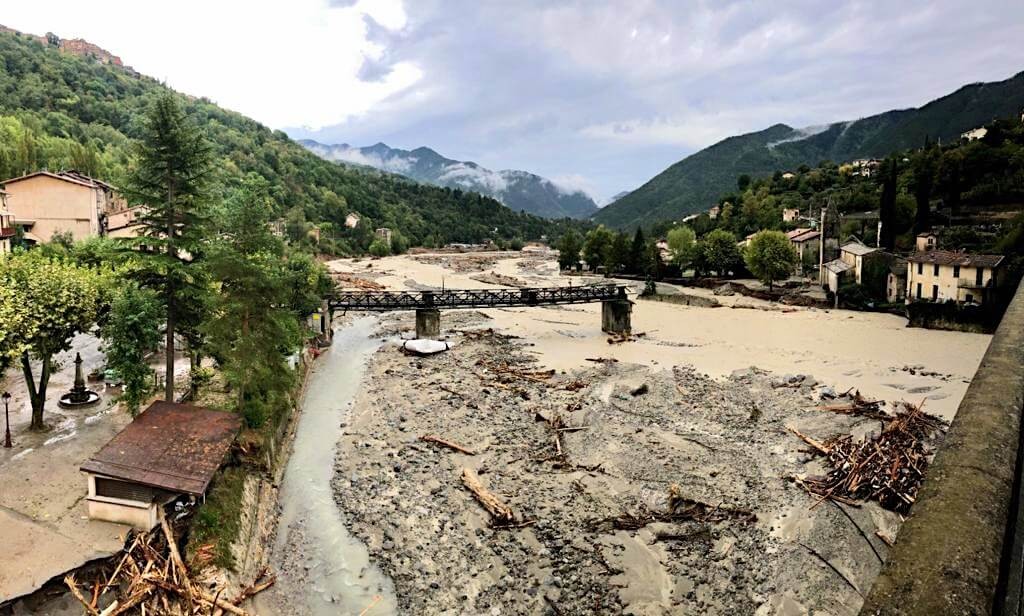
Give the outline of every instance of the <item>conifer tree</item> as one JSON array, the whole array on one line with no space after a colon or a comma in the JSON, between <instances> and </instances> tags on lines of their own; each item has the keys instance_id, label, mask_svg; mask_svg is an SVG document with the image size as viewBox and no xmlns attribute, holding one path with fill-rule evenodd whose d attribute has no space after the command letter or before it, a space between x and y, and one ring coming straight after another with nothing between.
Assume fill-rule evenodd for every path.
<instances>
[{"instance_id":1,"label":"conifer tree","mask_svg":"<svg viewBox=\"0 0 1024 616\"><path fill-rule=\"evenodd\" d=\"M139 268L136 275L142 287L152 289L163 304L166 317L166 375L165 400L174 400L174 373L175 333L182 315L195 315L199 312L189 307L207 293L206 280L199 264L207 219L206 210L212 166L211 149L197 127L190 122L174 95L168 92L155 100L143 121L141 139L135 148L136 162L129 175L126 191L131 201L145 205L144 213L139 218L143 231L141 236L129 241L138 251Z\"/></svg>"}]
</instances>

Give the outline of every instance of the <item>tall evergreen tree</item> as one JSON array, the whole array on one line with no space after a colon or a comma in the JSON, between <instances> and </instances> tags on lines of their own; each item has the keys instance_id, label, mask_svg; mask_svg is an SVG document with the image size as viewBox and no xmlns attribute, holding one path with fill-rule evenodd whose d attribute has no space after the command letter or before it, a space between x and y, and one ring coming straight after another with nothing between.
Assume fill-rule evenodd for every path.
<instances>
[{"instance_id":1,"label":"tall evergreen tree","mask_svg":"<svg viewBox=\"0 0 1024 616\"><path fill-rule=\"evenodd\" d=\"M883 161L880 175L882 186L879 214L881 226L881 231L879 239L881 247L892 251L895 247L895 234L897 183L899 174L898 162L895 156L890 156Z\"/></svg>"},{"instance_id":2,"label":"tall evergreen tree","mask_svg":"<svg viewBox=\"0 0 1024 616\"><path fill-rule=\"evenodd\" d=\"M638 273L645 269L644 264L644 260L646 244L643 232L641 228L637 227L631 245L627 267L628 271L632 273Z\"/></svg>"},{"instance_id":3,"label":"tall evergreen tree","mask_svg":"<svg viewBox=\"0 0 1024 616\"><path fill-rule=\"evenodd\" d=\"M913 191L916 203L916 212L914 226L914 230L919 233L928 230L931 225L930 201L935 181L938 153L935 147L927 145L924 149L916 154L914 158L912 171Z\"/></svg>"},{"instance_id":4,"label":"tall evergreen tree","mask_svg":"<svg viewBox=\"0 0 1024 616\"><path fill-rule=\"evenodd\" d=\"M175 334L181 315L199 313L189 307L206 292L206 280L199 266L207 216L206 209L212 164L210 147L196 126L189 121L173 94L167 92L155 100L143 121L141 138L136 147L136 164L129 174L126 192L132 201L146 206L139 220L143 229L142 236L130 242L139 252L140 267L137 274L141 286L154 290L166 311L166 376L165 399L174 400L174 372Z\"/></svg>"}]
</instances>

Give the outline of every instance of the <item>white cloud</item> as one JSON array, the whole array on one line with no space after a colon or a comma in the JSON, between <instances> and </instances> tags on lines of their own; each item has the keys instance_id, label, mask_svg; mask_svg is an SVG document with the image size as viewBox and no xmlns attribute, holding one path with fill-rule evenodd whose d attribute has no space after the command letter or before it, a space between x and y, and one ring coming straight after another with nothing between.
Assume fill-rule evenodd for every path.
<instances>
[{"instance_id":1,"label":"white cloud","mask_svg":"<svg viewBox=\"0 0 1024 616\"><path fill-rule=\"evenodd\" d=\"M2 21L5 25L36 34L52 31L65 38L83 37L113 52L142 73L166 80L171 87L196 96L208 96L222 105L255 118L273 127L330 125L369 111L380 101L417 83L423 72L411 62L397 63L381 81L365 82L355 77L366 58L378 58L384 50L368 38L367 16L386 29L398 31L406 26L406 15L401 0L362 0L350 6L331 8L325 0L289 0L285 2L230 0L181 0L158 14L150 4L131 0L111 0L101 3L62 0L5 3Z\"/></svg>"},{"instance_id":2,"label":"white cloud","mask_svg":"<svg viewBox=\"0 0 1024 616\"><path fill-rule=\"evenodd\" d=\"M446 166L443 174L437 179L440 183L452 181L468 188L476 186L484 186L491 191L498 193L504 192L508 186L508 182L502 174L461 162Z\"/></svg>"}]
</instances>

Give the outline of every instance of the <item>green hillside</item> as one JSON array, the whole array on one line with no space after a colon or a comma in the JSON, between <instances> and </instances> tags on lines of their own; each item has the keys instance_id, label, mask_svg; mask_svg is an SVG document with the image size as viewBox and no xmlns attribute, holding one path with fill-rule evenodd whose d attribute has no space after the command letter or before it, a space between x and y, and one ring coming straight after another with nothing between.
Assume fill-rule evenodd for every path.
<instances>
[{"instance_id":1,"label":"green hillside","mask_svg":"<svg viewBox=\"0 0 1024 616\"><path fill-rule=\"evenodd\" d=\"M489 238L536 238L544 234L558 234L566 222L554 222L508 209L495 200L473 193L422 185L392 174L344 167L317 157L279 131L274 131L238 113L228 111L203 98L179 95L190 118L198 122L217 153L224 188L251 171L269 180L281 215L296 220L332 223L330 234L339 251L364 250L370 240L366 227L385 226L400 230L414 245L423 242L479 242ZM130 162L130 141L138 136L138 118L155 96L168 88L155 80L125 68L104 64L94 58L74 56L30 37L0 31L0 180L41 168L58 169L73 168L118 185ZM354 234L344 230L343 221L349 211L357 211L370 222Z\"/></svg>"},{"instance_id":2,"label":"green hillside","mask_svg":"<svg viewBox=\"0 0 1024 616\"><path fill-rule=\"evenodd\" d=\"M677 162L639 188L598 212L593 218L597 222L620 228L652 224L658 221L676 219L708 209L723 194L735 189L736 178L744 174L754 177L768 176L779 170L794 170L801 165L813 166L824 160L843 162L858 158L873 157L879 158L895 151L921 146L927 138L944 141L956 140L961 133L984 124L996 118L1019 114L1024 107L1024 72L1004 81L969 85L919 108L886 112L851 122L835 123L818 132L805 132L780 124L758 132L728 138Z\"/></svg>"}]
</instances>

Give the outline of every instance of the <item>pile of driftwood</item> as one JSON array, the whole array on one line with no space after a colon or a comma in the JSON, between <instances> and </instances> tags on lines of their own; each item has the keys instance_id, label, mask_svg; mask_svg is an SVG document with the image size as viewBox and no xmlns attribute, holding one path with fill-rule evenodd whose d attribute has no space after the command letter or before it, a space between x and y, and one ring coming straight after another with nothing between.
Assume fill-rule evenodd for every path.
<instances>
[{"instance_id":1,"label":"pile of driftwood","mask_svg":"<svg viewBox=\"0 0 1024 616\"><path fill-rule=\"evenodd\" d=\"M646 336L646 332L640 332L635 334L622 332L624 333L611 333L607 339L607 343L611 345L616 344L623 344L621 343L636 341Z\"/></svg>"},{"instance_id":2,"label":"pile of driftwood","mask_svg":"<svg viewBox=\"0 0 1024 616\"><path fill-rule=\"evenodd\" d=\"M95 579L92 583L80 584L73 575L66 576L65 582L72 594L84 607L89 616L116 616L122 614L148 614L202 616L221 616L226 613L243 616L249 613L239 606L242 602L274 584L275 578L263 570L253 583L232 598L224 596L223 592L197 582L191 569L182 559L177 542L169 524L165 519L159 527L151 531L130 536L128 546L113 571L105 580ZM202 559L204 550L200 550L197 558ZM112 592L114 596L112 602L107 594ZM107 605L101 610L100 603Z\"/></svg>"},{"instance_id":3,"label":"pile of driftwood","mask_svg":"<svg viewBox=\"0 0 1024 616\"><path fill-rule=\"evenodd\" d=\"M862 416L883 421L887 420L892 417L881 408L881 401L870 399L862 396L858 389L853 395L848 402L838 402L831 404L819 406L818 409L843 414L858 416ZM848 396L849 392L846 392L842 397Z\"/></svg>"},{"instance_id":4,"label":"pile of driftwood","mask_svg":"<svg viewBox=\"0 0 1024 616\"><path fill-rule=\"evenodd\" d=\"M797 481L809 492L821 497L817 504L828 499L853 505L865 500L876 500L885 508L905 514L914 502L930 462L932 451L929 445L938 433L947 427L946 421L922 411L922 405L904 404L904 408L893 416L884 417L882 431L873 437L856 440L850 435L836 435L824 441L819 441L793 428L789 429L813 448L814 452L826 457L831 468L827 475L802 478Z\"/></svg>"},{"instance_id":5,"label":"pile of driftwood","mask_svg":"<svg viewBox=\"0 0 1024 616\"><path fill-rule=\"evenodd\" d=\"M676 523L691 522L712 523L732 520L746 524L756 522L756 514L748 510L725 504L713 505L684 497L680 486L674 484L669 488L668 507L662 511L653 511L643 507L636 513L626 512L618 516L602 520L597 524L598 528L605 531L616 530L635 530L656 522Z\"/></svg>"},{"instance_id":6,"label":"pile of driftwood","mask_svg":"<svg viewBox=\"0 0 1024 616\"><path fill-rule=\"evenodd\" d=\"M487 375L477 373L478 378L489 380L498 387L508 389L518 381L527 381L550 386L550 379L555 374L555 370L531 370L515 367L503 362L495 362L480 358L475 364L487 370Z\"/></svg>"}]
</instances>

